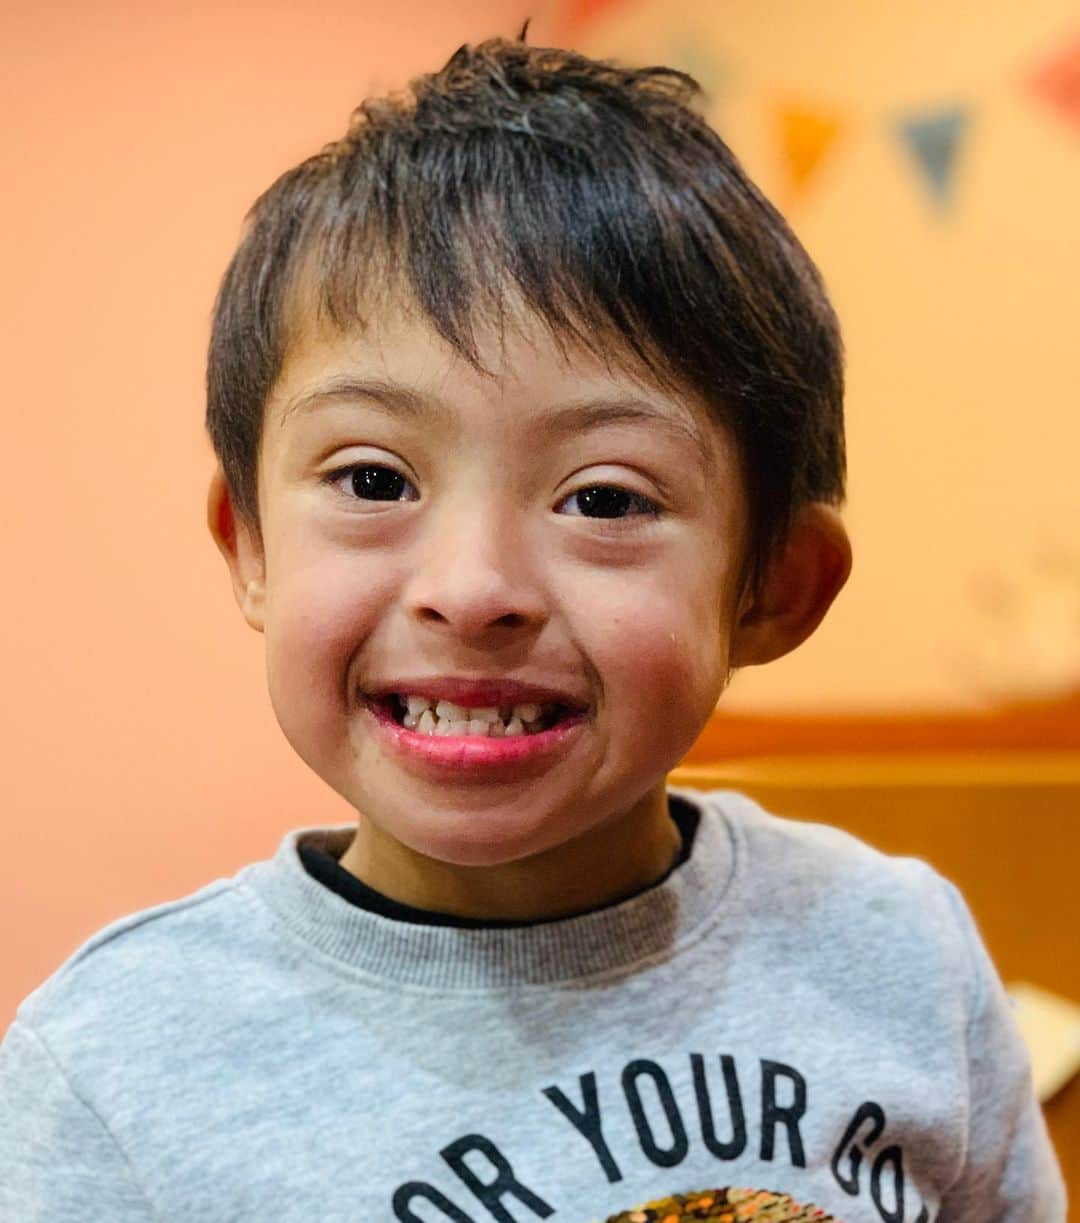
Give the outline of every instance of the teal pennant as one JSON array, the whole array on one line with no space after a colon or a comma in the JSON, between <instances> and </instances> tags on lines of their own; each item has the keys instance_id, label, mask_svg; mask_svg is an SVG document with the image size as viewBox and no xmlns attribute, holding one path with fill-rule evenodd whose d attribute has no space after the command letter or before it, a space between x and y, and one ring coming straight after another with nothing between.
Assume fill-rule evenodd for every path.
<instances>
[{"instance_id":1,"label":"teal pennant","mask_svg":"<svg viewBox=\"0 0 1080 1223\"><path fill-rule=\"evenodd\" d=\"M965 106L953 106L905 118L898 125L898 134L913 157L934 202L940 206L947 206L953 198L955 174L958 151L970 125L970 110Z\"/></svg>"}]
</instances>

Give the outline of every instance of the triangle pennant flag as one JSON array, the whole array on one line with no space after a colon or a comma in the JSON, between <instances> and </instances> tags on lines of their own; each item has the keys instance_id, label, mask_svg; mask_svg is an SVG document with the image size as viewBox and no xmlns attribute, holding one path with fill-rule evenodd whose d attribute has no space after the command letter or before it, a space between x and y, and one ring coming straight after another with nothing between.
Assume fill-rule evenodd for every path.
<instances>
[{"instance_id":1,"label":"triangle pennant flag","mask_svg":"<svg viewBox=\"0 0 1080 1223\"><path fill-rule=\"evenodd\" d=\"M602 14L609 14L622 5L625 0L563 0L558 11L555 24L561 37L575 35L585 26Z\"/></svg>"},{"instance_id":2,"label":"triangle pennant flag","mask_svg":"<svg viewBox=\"0 0 1080 1223\"><path fill-rule=\"evenodd\" d=\"M1028 85L1034 96L1047 105L1080 131L1080 33L1073 40L1044 61L1029 78Z\"/></svg>"},{"instance_id":3,"label":"triangle pennant flag","mask_svg":"<svg viewBox=\"0 0 1080 1223\"><path fill-rule=\"evenodd\" d=\"M789 195L794 198L804 193L809 183L817 174L825 155L835 142L846 124L838 112L784 103L776 108L776 118Z\"/></svg>"},{"instance_id":4,"label":"triangle pennant flag","mask_svg":"<svg viewBox=\"0 0 1080 1223\"><path fill-rule=\"evenodd\" d=\"M957 106L902 120L898 126L899 135L915 158L916 164L930 188L933 200L942 205L948 203L952 192L958 146L968 127L970 116L969 108Z\"/></svg>"}]
</instances>

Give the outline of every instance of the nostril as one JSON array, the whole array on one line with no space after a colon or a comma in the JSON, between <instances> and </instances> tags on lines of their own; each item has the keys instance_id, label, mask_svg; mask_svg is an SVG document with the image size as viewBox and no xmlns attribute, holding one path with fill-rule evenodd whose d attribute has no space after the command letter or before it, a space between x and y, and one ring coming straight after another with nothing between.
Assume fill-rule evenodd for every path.
<instances>
[{"instance_id":1,"label":"nostril","mask_svg":"<svg viewBox=\"0 0 1080 1223\"><path fill-rule=\"evenodd\" d=\"M521 628L529 622L529 617L517 612L507 612L498 615L490 619L485 627L494 627ZM454 623L456 619L464 625L465 617L457 618L445 614L432 607L422 607L417 609L417 615L424 622L450 625Z\"/></svg>"}]
</instances>

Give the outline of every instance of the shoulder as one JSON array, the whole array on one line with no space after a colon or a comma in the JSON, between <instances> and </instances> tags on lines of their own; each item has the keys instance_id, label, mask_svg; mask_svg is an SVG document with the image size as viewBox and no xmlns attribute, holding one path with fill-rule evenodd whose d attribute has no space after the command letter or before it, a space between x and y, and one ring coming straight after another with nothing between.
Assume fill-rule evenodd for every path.
<instances>
[{"instance_id":1,"label":"shoulder","mask_svg":"<svg viewBox=\"0 0 1080 1223\"><path fill-rule=\"evenodd\" d=\"M261 907L240 882L240 876L215 880L190 894L122 916L94 933L21 1003L15 1017L35 1034L60 1065L92 1064L96 1055L108 1056L110 1051L128 1049L134 1057L148 1039L175 1039L198 1010L240 970L261 916Z\"/></svg>"},{"instance_id":2,"label":"shoulder","mask_svg":"<svg viewBox=\"0 0 1080 1223\"><path fill-rule=\"evenodd\" d=\"M705 818L723 821L729 831L740 882L741 907L759 926L785 927L785 943L820 947L823 940L834 939L838 947L872 949L885 961L921 957L957 979L972 977L972 920L958 888L921 858L886 854L844 830L823 824L785 817L768 810L748 796L733 790L692 791L681 787L674 791L700 807Z\"/></svg>"},{"instance_id":3,"label":"shoulder","mask_svg":"<svg viewBox=\"0 0 1080 1223\"><path fill-rule=\"evenodd\" d=\"M671 791L687 798L702 810L704 817L726 821L738 841L743 841L755 872L775 872L793 883L820 880L833 884L847 882L856 885L891 884L918 890L936 889L945 881L926 861L913 857L888 855L850 833L831 825L789 817L768 809L746 794L733 790L693 790L681 787Z\"/></svg>"}]
</instances>

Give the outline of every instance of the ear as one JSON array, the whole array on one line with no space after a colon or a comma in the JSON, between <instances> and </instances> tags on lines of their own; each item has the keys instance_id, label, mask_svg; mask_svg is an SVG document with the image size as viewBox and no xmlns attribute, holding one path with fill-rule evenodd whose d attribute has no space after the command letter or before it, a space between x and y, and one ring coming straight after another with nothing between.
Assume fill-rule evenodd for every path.
<instances>
[{"instance_id":1,"label":"ear","mask_svg":"<svg viewBox=\"0 0 1080 1223\"><path fill-rule=\"evenodd\" d=\"M729 663L732 668L766 663L792 651L814 632L849 576L852 562L851 544L837 509L824 503L814 502L803 506L796 516L785 550L772 560L761 598L748 607L741 605L733 627Z\"/></svg>"},{"instance_id":2,"label":"ear","mask_svg":"<svg viewBox=\"0 0 1080 1223\"><path fill-rule=\"evenodd\" d=\"M250 626L260 632L264 631L265 607L265 564L262 545L236 512L222 470L219 464L210 482L207 501L207 524L212 536L228 565L235 598Z\"/></svg>"}]
</instances>

